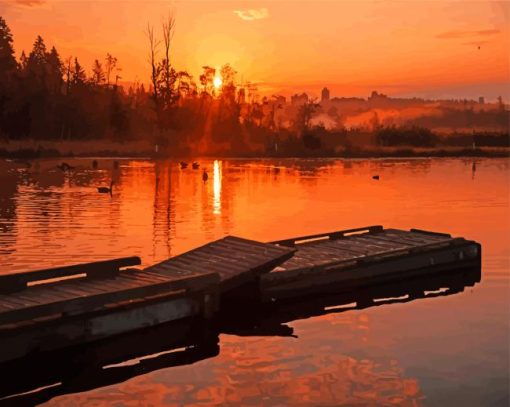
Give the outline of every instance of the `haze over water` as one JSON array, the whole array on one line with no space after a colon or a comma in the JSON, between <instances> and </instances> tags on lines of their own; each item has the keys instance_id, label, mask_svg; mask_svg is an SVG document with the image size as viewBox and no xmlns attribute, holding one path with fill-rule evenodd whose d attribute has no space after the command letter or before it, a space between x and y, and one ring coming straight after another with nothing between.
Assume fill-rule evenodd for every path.
<instances>
[{"instance_id":1,"label":"haze over water","mask_svg":"<svg viewBox=\"0 0 510 407\"><path fill-rule=\"evenodd\" d=\"M391 405L507 405L509 400L509 282L510 256L509 161L504 159L330 160L234 160L200 161L209 173L209 181L202 183L201 170L181 170L175 161L121 160L120 169L114 170L112 160L99 160L99 170L92 169L90 158L67 161L76 169L66 174L55 167L62 161L41 160L28 169L22 164L0 161L0 274L73 263L133 255L141 256L145 266L229 234L265 241L375 224L406 229L415 228L446 232L482 243L482 282L458 294L327 315L289 323L297 337L243 337L220 335L220 355L191 365L158 370L109 387L54 398L49 405L112 405L181 404L286 405L306 404ZM109 184L114 179L113 195L98 194L95 187ZM374 174L380 175L380 181L371 180Z\"/></svg>"}]
</instances>

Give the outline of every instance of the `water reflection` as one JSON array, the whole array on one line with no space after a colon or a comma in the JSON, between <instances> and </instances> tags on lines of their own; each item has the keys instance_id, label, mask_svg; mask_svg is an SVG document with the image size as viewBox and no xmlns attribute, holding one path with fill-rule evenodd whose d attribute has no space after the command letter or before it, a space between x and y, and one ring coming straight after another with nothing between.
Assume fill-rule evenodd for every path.
<instances>
[{"instance_id":1,"label":"water reflection","mask_svg":"<svg viewBox=\"0 0 510 407\"><path fill-rule=\"evenodd\" d=\"M213 193L214 193L213 197L214 201L213 206L213 213L217 215L221 214L221 200L222 178L222 162L215 159L214 164L213 183Z\"/></svg>"},{"instance_id":2,"label":"water reflection","mask_svg":"<svg viewBox=\"0 0 510 407\"><path fill-rule=\"evenodd\" d=\"M3 232L0 236L0 273L60 265L72 261L89 261L127 255L140 255L146 266L230 233L266 241L290 236L312 234L326 230L351 228L370 223L396 227L431 229L477 238L478 229L472 229L466 219L483 219L492 232L486 237L498 247L507 242L505 224L497 220L507 218L508 192L508 160L476 160L477 183L465 183L473 177L472 160L309 160L203 161L201 168L211 168L211 180L202 183L201 171L181 170L177 163L169 161L122 160L117 169L111 160L99 160L97 169L92 168L90 160L67 160L76 169L64 172L58 169L61 160L40 160L29 168L5 161L1 161L0 222ZM113 178L115 184L112 196L97 194L97 186L108 185ZM380 174L381 179L378 183L371 179L374 173Z\"/></svg>"},{"instance_id":3,"label":"water reflection","mask_svg":"<svg viewBox=\"0 0 510 407\"><path fill-rule=\"evenodd\" d=\"M101 404L183 404L187 401L214 404L215 400L232 400L232 404L286 404L280 400L299 401L291 395L293 388L336 405L338 400L360 405L376 405L378 400L405 404L420 403L423 395L428 405L490 405L508 397L510 321L508 302L510 259L510 160L477 158L474 182L472 159L366 160L223 160L218 163L218 183L215 190L214 161L201 161L201 168L211 169L209 182L203 183L200 171L181 170L175 161L122 160L116 173L111 160L99 159L97 169L92 168L90 160L68 160L75 170L64 173L56 168L61 160L39 160L39 168L0 160L0 273L5 273L138 254L146 266L228 234L266 241L375 224L407 229L411 227L447 232L476 240L483 245L484 282L464 294L427 296L423 301L408 301L418 295L384 295L381 302L398 301L390 306L363 307L363 299L331 304L330 311L308 319L272 320L266 315L254 315L253 325L239 323L223 326L220 336L221 355L190 365L158 370L103 388L52 400L56 404L67 405L92 403ZM96 186L109 185L112 177L117 180L112 196L97 193ZM383 395L385 382L391 382L390 399ZM316 309L311 306L306 312L312 317ZM357 307L346 312L332 311L350 307ZM380 174L380 181L371 180L374 173ZM413 395L402 400L402 393ZM292 319L294 310L286 310Z\"/></svg>"},{"instance_id":4,"label":"water reflection","mask_svg":"<svg viewBox=\"0 0 510 407\"><path fill-rule=\"evenodd\" d=\"M420 405L423 397L418 381L405 375L396 360L370 359L344 355L334 341L315 352L296 353L295 348L280 340L266 341L262 347L256 345L263 337L293 337L293 330L287 323L300 319L330 315L353 310L345 305L355 301L357 309L453 295L463 292L465 287L475 285L480 279L480 269L468 269L403 281L320 297L297 300L276 306L246 308L243 319L236 319L233 314L222 314L208 330L203 325L185 322L159 327L69 350L32 356L23 360L0 365L0 373L8 374L11 379L0 388L0 401L40 403L62 394L79 392L123 382L131 378L154 372L158 375L148 379L151 383L151 398L143 401L158 404L207 402L217 405L228 403L267 405L271 404L294 405L302 403L348 405L354 404L401 405ZM209 374L179 377L182 373L175 367L194 363L212 357L217 358L209 361ZM121 386L135 398L139 396L139 383L129 382ZM88 403L87 397L73 396L74 404ZM366 323L365 317L354 314L358 326ZM232 335L249 337L242 343ZM60 398L58 404L65 405L70 399ZM112 401L111 397L103 399L105 403ZM218 344L221 333L221 354ZM406 300L391 298L406 296Z\"/></svg>"}]
</instances>

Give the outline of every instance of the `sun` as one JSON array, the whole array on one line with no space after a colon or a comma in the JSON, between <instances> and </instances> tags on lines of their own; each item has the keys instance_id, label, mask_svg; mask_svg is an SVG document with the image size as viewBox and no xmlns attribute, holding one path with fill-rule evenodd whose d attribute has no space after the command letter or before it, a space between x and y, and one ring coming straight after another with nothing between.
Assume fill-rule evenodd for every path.
<instances>
[{"instance_id":1,"label":"sun","mask_svg":"<svg viewBox=\"0 0 510 407\"><path fill-rule=\"evenodd\" d=\"M215 77L213 81L213 84L216 89L219 89L221 87L222 83L222 79L219 77Z\"/></svg>"}]
</instances>

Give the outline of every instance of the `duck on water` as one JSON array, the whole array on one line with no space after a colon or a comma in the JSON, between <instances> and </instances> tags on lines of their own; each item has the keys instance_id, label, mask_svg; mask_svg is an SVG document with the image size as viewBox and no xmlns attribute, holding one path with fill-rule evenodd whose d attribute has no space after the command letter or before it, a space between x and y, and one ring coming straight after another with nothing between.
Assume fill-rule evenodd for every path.
<instances>
[{"instance_id":1,"label":"duck on water","mask_svg":"<svg viewBox=\"0 0 510 407\"><path fill-rule=\"evenodd\" d=\"M98 194L99 193L107 193L111 194L113 190L114 181L112 180L110 184L110 187L106 187L102 186L103 187L97 187Z\"/></svg>"}]
</instances>

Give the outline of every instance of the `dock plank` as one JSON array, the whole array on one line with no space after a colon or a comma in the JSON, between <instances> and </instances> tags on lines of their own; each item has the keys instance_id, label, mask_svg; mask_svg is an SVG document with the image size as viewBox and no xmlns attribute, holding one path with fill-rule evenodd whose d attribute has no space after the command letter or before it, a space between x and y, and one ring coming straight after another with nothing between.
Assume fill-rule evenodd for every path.
<instances>
[{"instance_id":1,"label":"dock plank","mask_svg":"<svg viewBox=\"0 0 510 407\"><path fill-rule=\"evenodd\" d=\"M220 283L225 290L240 284L258 274L268 272L273 268L291 257L295 249L287 247L283 247L249 240L232 236L228 236L154 265L144 270L150 272L155 272L169 276L177 276L184 275L190 272L199 272L216 271L220 277Z\"/></svg>"},{"instance_id":2,"label":"dock plank","mask_svg":"<svg viewBox=\"0 0 510 407\"><path fill-rule=\"evenodd\" d=\"M276 241L294 245L297 249L294 256L280 265L274 272L294 271L298 273L306 270L311 271L329 267L335 264L348 264L366 259L381 259L390 256L404 256L411 251L433 249L436 245L447 244L453 240L450 235L433 233L414 230L408 231L397 229L387 229L379 228L371 228L365 233L349 235L339 232L322 235L311 235L315 236L330 237L320 240L299 242L304 238L290 239L286 241Z\"/></svg>"}]
</instances>

